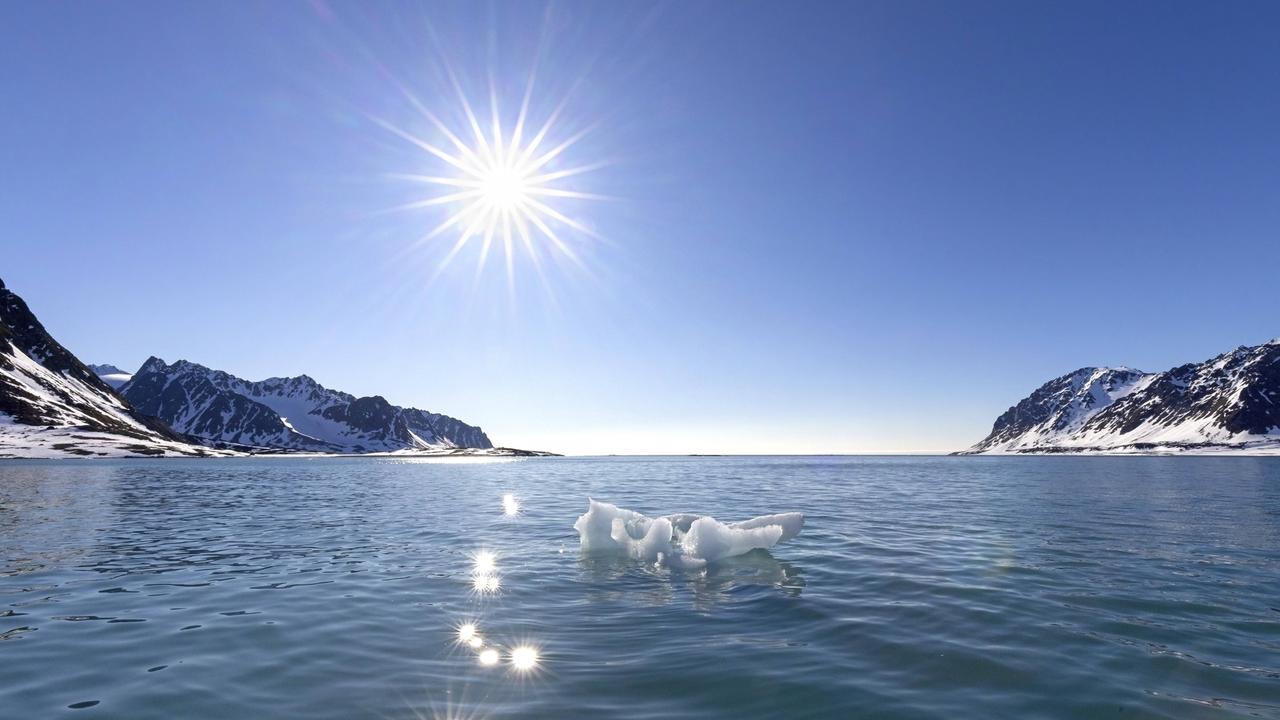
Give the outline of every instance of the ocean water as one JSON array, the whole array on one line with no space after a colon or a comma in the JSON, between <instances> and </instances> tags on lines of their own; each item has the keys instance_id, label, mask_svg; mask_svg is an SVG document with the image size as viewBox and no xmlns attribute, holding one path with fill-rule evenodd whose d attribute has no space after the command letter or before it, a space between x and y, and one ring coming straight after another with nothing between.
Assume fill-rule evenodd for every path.
<instances>
[{"instance_id":1,"label":"ocean water","mask_svg":"<svg viewBox=\"0 0 1280 720\"><path fill-rule=\"evenodd\" d=\"M0 463L0 717L305 718L1280 718L1280 458L725 458L554 458L460 464L388 459L272 459ZM652 515L687 510L730 520L786 510L807 513L805 530L791 542L685 573L621 558L581 557L573 524L592 496ZM474 572L480 552L492 553L497 587ZM481 649L459 642L459 626L474 624Z\"/></svg>"}]
</instances>

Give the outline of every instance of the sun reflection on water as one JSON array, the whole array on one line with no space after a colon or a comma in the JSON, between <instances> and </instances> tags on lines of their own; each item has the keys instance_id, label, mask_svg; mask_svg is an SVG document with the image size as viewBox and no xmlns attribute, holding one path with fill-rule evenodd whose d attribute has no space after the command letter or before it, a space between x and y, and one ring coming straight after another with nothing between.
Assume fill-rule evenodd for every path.
<instances>
[{"instance_id":1,"label":"sun reflection on water","mask_svg":"<svg viewBox=\"0 0 1280 720\"><path fill-rule=\"evenodd\" d=\"M496 572L496 555L490 551L483 550L476 553L473 558L474 563L473 574L484 575L488 575Z\"/></svg>"},{"instance_id":2,"label":"sun reflection on water","mask_svg":"<svg viewBox=\"0 0 1280 720\"><path fill-rule=\"evenodd\" d=\"M514 669L521 672L530 672L538 666L538 653L536 649L530 646L521 646L513 649L511 653L511 662Z\"/></svg>"},{"instance_id":3,"label":"sun reflection on water","mask_svg":"<svg viewBox=\"0 0 1280 720\"><path fill-rule=\"evenodd\" d=\"M512 673L524 676L537 674L541 671L542 661L538 644L523 638L518 638L505 643L492 643L486 639L489 633L481 633L479 615L459 622L455 627L457 645L468 648L475 653L475 660L480 666L491 667L506 663ZM472 587L475 594L495 593L503 586L499 574L498 552L490 549L475 550L470 556ZM520 512L519 502L514 493L504 493L501 499L504 515L513 516Z\"/></svg>"},{"instance_id":4,"label":"sun reflection on water","mask_svg":"<svg viewBox=\"0 0 1280 720\"><path fill-rule=\"evenodd\" d=\"M499 578L495 575L476 575L473 580L473 590L482 593L492 593L498 591L501 585Z\"/></svg>"}]
</instances>

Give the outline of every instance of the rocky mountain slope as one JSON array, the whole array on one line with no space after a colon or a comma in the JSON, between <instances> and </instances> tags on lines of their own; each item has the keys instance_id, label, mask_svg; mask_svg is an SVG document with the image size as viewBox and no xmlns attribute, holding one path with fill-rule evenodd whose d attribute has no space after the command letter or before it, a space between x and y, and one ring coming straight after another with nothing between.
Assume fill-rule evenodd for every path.
<instances>
[{"instance_id":1,"label":"rocky mountain slope","mask_svg":"<svg viewBox=\"0 0 1280 720\"><path fill-rule=\"evenodd\" d=\"M245 448L321 452L363 453L409 450L433 451L458 448L491 449L493 445L481 429L445 415L392 405L381 396L357 397L324 387L306 375L252 382L184 360L170 364L152 356L120 389L120 394L141 411L156 416L175 429L213 444Z\"/></svg>"},{"instance_id":2,"label":"rocky mountain slope","mask_svg":"<svg viewBox=\"0 0 1280 720\"><path fill-rule=\"evenodd\" d=\"M962 454L1050 453L1055 452L1235 452L1280 453L1280 338L1260 346L1242 346L1204 362L1186 364L1161 373L1146 373L1126 368L1084 368L1046 383L997 419L989 436Z\"/></svg>"},{"instance_id":3,"label":"rocky mountain slope","mask_svg":"<svg viewBox=\"0 0 1280 720\"><path fill-rule=\"evenodd\" d=\"M192 444L158 420L137 411L48 333L24 301L0 282L0 457L207 455L215 451Z\"/></svg>"}]
</instances>

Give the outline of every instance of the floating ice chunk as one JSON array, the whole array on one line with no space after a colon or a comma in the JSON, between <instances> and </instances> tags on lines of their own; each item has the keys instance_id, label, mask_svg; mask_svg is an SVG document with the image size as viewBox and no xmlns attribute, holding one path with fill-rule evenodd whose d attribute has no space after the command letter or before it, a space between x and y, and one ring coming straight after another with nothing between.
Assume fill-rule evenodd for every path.
<instances>
[{"instance_id":1,"label":"floating ice chunk","mask_svg":"<svg viewBox=\"0 0 1280 720\"><path fill-rule=\"evenodd\" d=\"M613 518L611 528L611 539L630 557L643 560L656 558L661 554L671 554L672 527L671 522L663 517L642 523L635 521L629 523L620 518Z\"/></svg>"},{"instance_id":2,"label":"floating ice chunk","mask_svg":"<svg viewBox=\"0 0 1280 720\"><path fill-rule=\"evenodd\" d=\"M613 520L618 519L624 522L645 523L647 529L648 519L641 514L590 499L588 512L578 518L573 527L579 532L582 551L589 553L602 553L625 552L625 547L613 538Z\"/></svg>"},{"instance_id":3,"label":"floating ice chunk","mask_svg":"<svg viewBox=\"0 0 1280 720\"><path fill-rule=\"evenodd\" d=\"M709 562L739 555L755 549L768 549L778 543L795 537L803 528L804 518L802 513L787 513L763 516L740 522L725 524L710 517L687 513L675 514L652 519L639 513L589 498L588 511L575 522L574 527L579 533L582 552L590 554L615 554L685 569L700 569Z\"/></svg>"},{"instance_id":4,"label":"floating ice chunk","mask_svg":"<svg viewBox=\"0 0 1280 720\"><path fill-rule=\"evenodd\" d=\"M704 516L691 513L679 513L663 516L671 521L674 529L680 536L688 532L693 522Z\"/></svg>"},{"instance_id":5,"label":"floating ice chunk","mask_svg":"<svg viewBox=\"0 0 1280 720\"><path fill-rule=\"evenodd\" d=\"M783 530L779 525L765 525L747 529L737 528L721 523L710 517L702 517L693 522L689 530L681 540L682 553L686 556L712 561L743 554L755 549L766 549L775 545L782 538Z\"/></svg>"},{"instance_id":6,"label":"floating ice chunk","mask_svg":"<svg viewBox=\"0 0 1280 720\"><path fill-rule=\"evenodd\" d=\"M804 514L796 512L756 517L748 520L730 524L730 527L745 530L749 530L762 527L775 526L782 528L782 533L777 542L786 542L799 534L804 524Z\"/></svg>"}]
</instances>

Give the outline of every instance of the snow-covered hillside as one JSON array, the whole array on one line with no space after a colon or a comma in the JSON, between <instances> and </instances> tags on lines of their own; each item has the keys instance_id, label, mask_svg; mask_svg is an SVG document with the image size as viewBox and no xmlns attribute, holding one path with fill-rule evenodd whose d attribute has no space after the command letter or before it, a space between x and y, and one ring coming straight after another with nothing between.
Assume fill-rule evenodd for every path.
<instances>
[{"instance_id":1,"label":"snow-covered hillside","mask_svg":"<svg viewBox=\"0 0 1280 720\"><path fill-rule=\"evenodd\" d=\"M482 430L445 415L392 405L380 396L358 398L323 386L308 376L275 378L254 382L183 360L170 364L152 356L119 391L140 411L156 416L175 429L210 442L258 448L318 452L362 453L407 450L431 451L456 448L492 449L492 444Z\"/></svg>"},{"instance_id":2,"label":"snow-covered hillside","mask_svg":"<svg viewBox=\"0 0 1280 720\"><path fill-rule=\"evenodd\" d=\"M1184 365L1161 373L1145 373L1125 368L1084 368L1046 383L997 419L990 435L964 454L1079 452L1131 453L1156 452L1213 452L1280 453L1280 338L1259 346L1243 346L1205 362Z\"/></svg>"},{"instance_id":3,"label":"snow-covered hillside","mask_svg":"<svg viewBox=\"0 0 1280 720\"><path fill-rule=\"evenodd\" d=\"M20 297L8 290L0 280L0 457L35 457L205 455L213 453L210 449L188 443L161 423L137 412L102 380L48 334Z\"/></svg>"}]
</instances>

